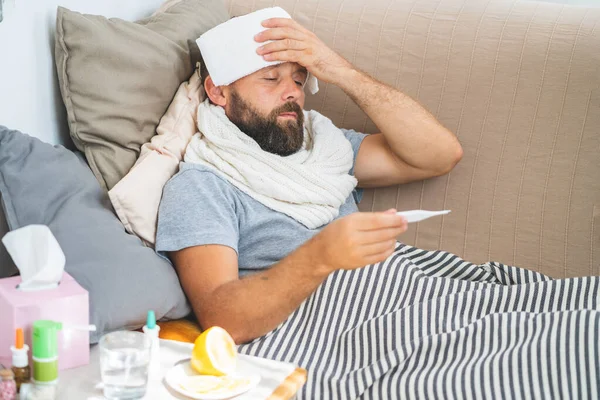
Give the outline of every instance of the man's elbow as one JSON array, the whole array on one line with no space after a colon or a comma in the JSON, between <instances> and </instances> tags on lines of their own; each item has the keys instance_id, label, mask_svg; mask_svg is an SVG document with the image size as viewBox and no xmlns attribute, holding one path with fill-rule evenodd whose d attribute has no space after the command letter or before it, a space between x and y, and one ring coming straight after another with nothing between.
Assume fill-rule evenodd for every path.
<instances>
[{"instance_id":1,"label":"man's elbow","mask_svg":"<svg viewBox=\"0 0 600 400\"><path fill-rule=\"evenodd\" d=\"M453 154L451 161L449 170L453 169L458 163L462 160L464 153L462 146L457 142L452 152Z\"/></svg>"},{"instance_id":2,"label":"man's elbow","mask_svg":"<svg viewBox=\"0 0 600 400\"><path fill-rule=\"evenodd\" d=\"M460 162L462 158L464 153L461 145L457 141L452 147L452 148L447 150L445 160L444 162L436 172L436 176L441 176L447 174Z\"/></svg>"},{"instance_id":3,"label":"man's elbow","mask_svg":"<svg viewBox=\"0 0 600 400\"><path fill-rule=\"evenodd\" d=\"M250 333L247 329L239 328L231 331L230 334L234 341L236 345L246 344L260 336L255 336Z\"/></svg>"},{"instance_id":4,"label":"man's elbow","mask_svg":"<svg viewBox=\"0 0 600 400\"><path fill-rule=\"evenodd\" d=\"M253 336L251 332L246 328L244 328L244 324L236 324L231 320L220 317L214 318L207 317L209 318L198 318L202 331L214 326L218 326L222 328L227 331L234 341L236 345L247 343L255 339L258 336Z\"/></svg>"}]
</instances>

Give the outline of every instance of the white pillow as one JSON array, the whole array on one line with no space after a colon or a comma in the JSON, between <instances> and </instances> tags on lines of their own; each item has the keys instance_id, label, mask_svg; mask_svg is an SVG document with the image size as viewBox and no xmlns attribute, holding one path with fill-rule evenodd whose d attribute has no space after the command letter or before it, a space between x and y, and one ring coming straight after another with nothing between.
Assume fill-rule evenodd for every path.
<instances>
[{"instance_id":1,"label":"white pillow","mask_svg":"<svg viewBox=\"0 0 600 400\"><path fill-rule=\"evenodd\" d=\"M164 185L178 170L179 163L183 158L187 145L192 137L197 131L196 114L198 106L205 98L205 93L200 78L199 67L188 81L181 84L168 109L161 119L157 129L157 134L150 141L142 146L140 156L128 174L109 191L108 195L119 218L128 232L138 236L148 247L154 247L156 233L158 210Z\"/></svg>"}]
</instances>

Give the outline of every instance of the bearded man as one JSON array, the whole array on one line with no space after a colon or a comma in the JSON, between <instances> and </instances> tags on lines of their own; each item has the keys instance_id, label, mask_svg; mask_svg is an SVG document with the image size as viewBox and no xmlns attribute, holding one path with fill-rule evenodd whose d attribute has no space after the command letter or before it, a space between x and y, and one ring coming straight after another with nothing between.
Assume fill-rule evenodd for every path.
<instances>
[{"instance_id":1,"label":"bearded man","mask_svg":"<svg viewBox=\"0 0 600 400\"><path fill-rule=\"evenodd\" d=\"M499 392L528 399L552 389L536 354L542 344L531 339L543 335L544 348L555 360L563 357L564 375L553 376L559 387L571 388L583 375L569 375L572 366L593 363L599 347L590 318L567 358L561 350L578 322L562 311L598 309L598 277L567 285L537 273L495 263L477 266L442 251L429 252L404 245L396 240L407 228L407 221L394 210L379 212L358 212L362 189L407 183L448 173L463 157L457 138L416 101L354 67L279 8L263 10L227 21L201 36L198 43L206 64L202 76L207 98L198 108L198 133L192 138L179 171L165 186L159 212L156 250L172 262L201 327L222 326L240 345L239 352L295 363L309 370L309 381L299 396L303 399L492 397ZM315 93L318 80L340 87L369 117L381 132L369 135L336 127L329 119L313 110L305 112L305 88Z\"/></svg>"}]
</instances>

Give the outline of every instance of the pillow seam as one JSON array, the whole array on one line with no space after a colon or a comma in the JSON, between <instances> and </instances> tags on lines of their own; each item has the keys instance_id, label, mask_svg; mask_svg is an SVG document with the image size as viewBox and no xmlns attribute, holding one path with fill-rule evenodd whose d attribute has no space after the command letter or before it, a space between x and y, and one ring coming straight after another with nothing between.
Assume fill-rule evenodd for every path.
<instances>
[{"instance_id":1,"label":"pillow seam","mask_svg":"<svg viewBox=\"0 0 600 400\"><path fill-rule=\"evenodd\" d=\"M134 23L145 27L145 25L151 23L156 22L156 20L160 18L170 10L178 6L184 2L186 0L182 0L172 5L166 9L162 12L154 15L150 15L149 17L140 19L132 22ZM143 22L143 24L141 23L139 22Z\"/></svg>"},{"instance_id":2,"label":"pillow seam","mask_svg":"<svg viewBox=\"0 0 600 400\"><path fill-rule=\"evenodd\" d=\"M111 190L108 193L109 198L118 217L120 219L126 230L128 232L133 234L131 224L128 219L126 213L122 212L123 206L118 195Z\"/></svg>"},{"instance_id":3,"label":"pillow seam","mask_svg":"<svg viewBox=\"0 0 600 400\"><path fill-rule=\"evenodd\" d=\"M179 132L178 126L182 123L183 117L185 115L192 109L192 114L193 112L193 105L190 103L193 103L193 100L186 96L187 100L183 106L181 107L180 111L177 115L176 121L175 122L173 126L173 130ZM194 127L197 131L197 128L198 130L197 123L194 119ZM184 150L184 154L187 148L187 144L186 143ZM177 138L181 138L181 137L178 133ZM169 142L170 140L167 140L165 144ZM175 139L175 137L172 137L171 140Z\"/></svg>"},{"instance_id":4,"label":"pillow seam","mask_svg":"<svg viewBox=\"0 0 600 400\"><path fill-rule=\"evenodd\" d=\"M60 48L64 55L60 68L60 73L62 77L62 85L59 85L63 96L63 100L67 109L67 113L69 124L70 137L78 148L82 150L87 160L94 175L102 187L105 191L109 190L107 184L96 163L92 153L88 145L78 137L80 133L75 110L72 100L69 75L67 71L67 66L70 56L70 52L65 40L64 17L64 11L59 11L58 15L57 28L60 34L57 37Z\"/></svg>"},{"instance_id":5,"label":"pillow seam","mask_svg":"<svg viewBox=\"0 0 600 400\"><path fill-rule=\"evenodd\" d=\"M60 68L60 75L62 75L62 79L63 85L58 85L62 88L64 87L66 93L63 93L64 101L69 103L69 107L67 109L67 114L71 114L72 118L68 119L73 125L73 129L70 130L78 134L78 125L72 100L70 86L70 80L67 73L67 61L70 57L68 48L65 41L64 19L63 12L59 11L58 17L59 21L57 24L57 29L59 29L59 35L57 35L59 45L64 55ZM86 147L77 136L77 141L80 142L79 145L85 148Z\"/></svg>"}]
</instances>

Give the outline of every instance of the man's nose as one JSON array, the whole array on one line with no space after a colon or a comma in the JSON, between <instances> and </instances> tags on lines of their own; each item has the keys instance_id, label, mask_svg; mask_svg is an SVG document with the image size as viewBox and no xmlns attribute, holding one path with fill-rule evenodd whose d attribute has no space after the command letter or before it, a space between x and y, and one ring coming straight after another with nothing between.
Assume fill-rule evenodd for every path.
<instances>
[{"instance_id":1,"label":"man's nose","mask_svg":"<svg viewBox=\"0 0 600 400\"><path fill-rule=\"evenodd\" d=\"M286 101L295 100L299 99L303 91L302 86L298 85L296 81L291 77L282 80L283 90L283 100Z\"/></svg>"}]
</instances>

